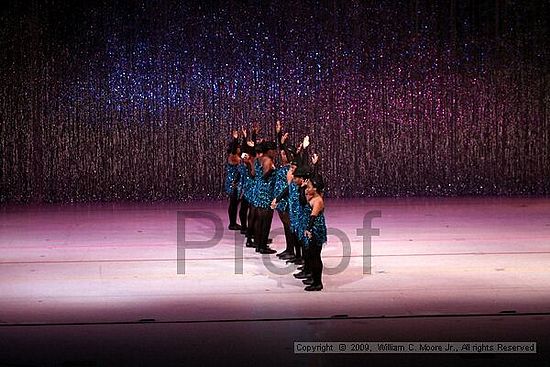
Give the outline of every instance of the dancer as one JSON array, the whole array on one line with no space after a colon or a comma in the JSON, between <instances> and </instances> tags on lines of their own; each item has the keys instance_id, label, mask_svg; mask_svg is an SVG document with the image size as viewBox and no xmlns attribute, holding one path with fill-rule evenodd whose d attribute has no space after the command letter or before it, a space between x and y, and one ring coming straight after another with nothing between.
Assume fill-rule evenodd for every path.
<instances>
[{"instance_id":1,"label":"dancer","mask_svg":"<svg viewBox=\"0 0 550 367\"><path fill-rule=\"evenodd\" d=\"M253 240L254 227L256 216L256 207L255 203L256 197L255 172L258 167L257 165L259 162L257 154L258 147L256 144L257 129L252 130L251 139L246 141L246 145L242 145L246 150L246 155L244 161L246 165L246 169L243 170L244 177L243 192L244 190L243 196L248 204L248 209L247 226L244 234L246 235L246 247L255 247Z\"/></svg>"},{"instance_id":2,"label":"dancer","mask_svg":"<svg viewBox=\"0 0 550 367\"><path fill-rule=\"evenodd\" d=\"M274 196L278 197L283 191L288 190L289 181L288 177L291 166L290 162L296 153L292 146L286 146L285 143L288 137L288 133L282 135L282 128L281 123L277 120L276 128L277 136L277 140L279 144L281 164L277 169L275 183ZM271 208L276 209L284 229L286 246L285 250L276 255L281 259L284 260L296 259L295 251L296 241L294 236L290 227L290 220L288 198L284 197L277 203L276 199L272 203Z\"/></svg>"},{"instance_id":3,"label":"dancer","mask_svg":"<svg viewBox=\"0 0 550 367\"><path fill-rule=\"evenodd\" d=\"M252 159L253 148L247 140L247 131L243 126L241 129L242 136L241 149L241 163L239 166L239 170L241 181L241 200L239 213L239 217L241 226L240 233L246 235L248 220L248 211L250 206L248 198L250 193L251 177L250 179L248 167Z\"/></svg>"},{"instance_id":4,"label":"dancer","mask_svg":"<svg viewBox=\"0 0 550 367\"><path fill-rule=\"evenodd\" d=\"M256 251L262 254L271 254L277 252L268 247L268 240L273 214L273 210L270 206L272 201L275 183L275 170L274 159L276 155L276 143L268 141L260 143L260 150L262 154L258 167L255 167L255 181L257 194L255 202L256 210L256 219L254 233L254 243L256 246Z\"/></svg>"},{"instance_id":5,"label":"dancer","mask_svg":"<svg viewBox=\"0 0 550 367\"><path fill-rule=\"evenodd\" d=\"M257 135L259 131L259 126L255 124L250 135L251 139L246 141L247 156L245 162L247 168L245 171L244 197L248 204L248 208L247 227L245 232L246 238L246 247L255 247L257 252L260 252L260 248L258 245L259 234L258 223L259 218L258 215L261 211L258 210L259 205L263 203L258 202L259 196L259 188L262 183L258 179L263 175L262 168L262 158L264 154L264 144L263 139L258 140ZM269 237L266 243L270 243ZM245 136L246 131L243 129ZM261 199L266 200L265 197Z\"/></svg>"},{"instance_id":6,"label":"dancer","mask_svg":"<svg viewBox=\"0 0 550 367\"><path fill-rule=\"evenodd\" d=\"M323 197L324 183L322 177L318 174L313 174L306 182L306 195L308 202L306 213L310 213L308 218L308 222L304 232L304 247L308 255L309 270L311 271L311 278L303 280L303 283L307 285L305 291L319 291L323 289L322 278L322 273L323 265L321 257L322 246L327 242L327 231L324 213L324 201Z\"/></svg>"},{"instance_id":7,"label":"dancer","mask_svg":"<svg viewBox=\"0 0 550 367\"><path fill-rule=\"evenodd\" d=\"M231 230L241 230L241 225L237 224L237 217L238 207L241 200L242 191L241 170L241 162L239 142L239 135L237 130L232 130L232 139L227 150L228 156L226 166L226 170L225 191L229 198L229 205L228 210L229 224L228 228Z\"/></svg>"},{"instance_id":8,"label":"dancer","mask_svg":"<svg viewBox=\"0 0 550 367\"><path fill-rule=\"evenodd\" d=\"M289 187L289 203L291 203L291 225L296 237L295 237L298 245L296 251L301 254L301 258L296 258L293 262L298 265L303 265L299 272L293 275L298 279L306 279L312 276L310 267L309 256L305 243L307 240L304 235L308 217L307 206L307 201L305 193L306 185L306 180L310 177L311 171L309 166L298 166L293 171L292 183Z\"/></svg>"},{"instance_id":9,"label":"dancer","mask_svg":"<svg viewBox=\"0 0 550 367\"><path fill-rule=\"evenodd\" d=\"M281 144L286 151L291 151L293 156L287 176L288 185L273 201L271 207L274 208L283 200L287 197L292 241L294 245L294 256L289 256L287 262L302 266L297 268L301 272L294 275L300 279L305 279L312 274L304 270L305 263L301 238L303 235L303 226L300 225L303 220L303 209L307 203L305 196L304 178L307 178L310 172L307 149L309 145L309 137L306 136L296 150L292 151L292 145ZM317 154L314 154L312 164L315 169L319 158ZM283 143L289 135L285 134L283 137ZM298 175L294 174L298 171Z\"/></svg>"}]
</instances>

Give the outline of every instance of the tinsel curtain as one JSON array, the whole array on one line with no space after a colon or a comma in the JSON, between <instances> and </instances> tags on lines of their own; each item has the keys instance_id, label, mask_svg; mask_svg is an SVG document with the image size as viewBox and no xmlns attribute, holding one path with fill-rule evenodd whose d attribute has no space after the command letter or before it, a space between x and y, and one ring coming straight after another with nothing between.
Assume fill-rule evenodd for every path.
<instances>
[{"instance_id":1,"label":"tinsel curtain","mask_svg":"<svg viewBox=\"0 0 550 367\"><path fill-rule=\"evenodd\" d=\"M549 88L548 83L548 2L492 1L234 1L202 4L176 1L60 2L49 0L14 4L0 13L0 145L1 153L0 202L62 202L108 200L174 200L221 197L229 130L259 122L261 137L274 139L273 123L279 118L295 143L308 133L312 141L311 150L321 155L320 167L327 183L327 196L478 195L548 194L550 190Z\"/></svg>"}]
</instances>

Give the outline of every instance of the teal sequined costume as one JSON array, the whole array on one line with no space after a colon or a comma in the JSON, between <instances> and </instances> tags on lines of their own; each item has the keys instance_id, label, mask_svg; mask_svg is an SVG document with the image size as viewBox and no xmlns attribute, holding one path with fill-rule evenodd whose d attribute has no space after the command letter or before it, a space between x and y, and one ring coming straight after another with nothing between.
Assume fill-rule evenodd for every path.
<instances>
[{"instance_id":1,"label":"teal sequined costume","mask_svg":"<svg viewBox=\"0 0 550 367\"><path fill-rule=\"evenodd\" d=\"M275 183L274 193L274 197L278 196L288 187L287 174L290 168L290 165L284 165L286 166L279 167L276 172ZM286 196L278 203L276 209L280 212L284 212L289 210L288 200Z\"/></svg>"},{"instance_id":2,"label":"teal sequined costume","mask_svg":"<svg viewBox=\"0 0 550 367\"><path fill-rule=\"evenodd\" d=\"M306 247L310 245L310 243L314 243L319 246L321 246L327 242L327 230L326 223L324 215L324 210L316 216L313 226L311 230L312 235L312 239L307 238L304 233L304 246ZM309 218L312 209L308 204L307 207L303 213L307 213L307 221L309 223ZM307 222L306 224L305 228L307 228Z\"/></svg>"},{"instance_id":3,"label":"teal sequined costume","mask_svg":"<svg viewBox=\"0 0 550 367\"><path fill-rule=\"evenodd\" d=\"M300 203L299 196L299 187L295 183L291 182L289 185L289 189L288 202L289 209L290 225L291 229L297 236L299 240L302 240L305 228L307 222L304 223L304 206Z\"/></svg>"},{"instance_id":4,"label":"teal sequined costume","mask_svg":"<svg viewBox=\"0 0 550 367\"><path fill-rule=\"evenodd\" d=\"M251 206L258 207L258 195L259 183L258 178L261 178L262 174L262 167L258 159L256 159L253 164L255 165L255 175L256 176L252 177L247 166L246 169L246 175L244 181L244 196L247 201Z\"/></svg>"},{"instance_id":5,"label":"teal sequined costume","mask_svg":"<svg viewBox=\"0 0 550 367\"><path fill-rule=\"evenodd\" d=\"M261 177L262 173L262 168L261 164L258 159L259 158L255 159L253 164L255 165L255 176L253 177L250 176L251 182L251 188L250 188L248 201L252 206L257 207L258 191L258 177Z\"/></svg>"},{"instance_id":6,"label":"teal sequined costume","mask_svg":"<svg viewBox=\"0 0 550 367\"><path fill-rule=\"evenodd\" d=\"M226 194L230 196L233 194L234 190L237 190L237 195L239 198L242 193L242 184L241 173L240 168L241 164L234 164L226 163L226 173L225 186L224 184Z\"/></svg>"},{"instance_id":7,"label":"teal sequined costume","mask_svg":"<svg viewBox=\"0 0 550 367\"><path fill-rule=\"evenodd\" d=\"M242 179L243 195L245 200L252 205L253 203L255 186L255 182L254 178L250 175L248 168L244 163L241 168Z\"/></svg>"},{"instance_id":8,"label":"teal sequined costume","mask_svg":"<svg viewBox=\"0 0 550 367\"><path fill-rule=\"evenodd\" d=\"M254 205L259 208L269 209L274 196L273 196L276 178L275 173L273 173L265 180L263 176L263 171L260 163L256 168L255 183L256 181L256 193Z\"/></svg>"}]
</instances>

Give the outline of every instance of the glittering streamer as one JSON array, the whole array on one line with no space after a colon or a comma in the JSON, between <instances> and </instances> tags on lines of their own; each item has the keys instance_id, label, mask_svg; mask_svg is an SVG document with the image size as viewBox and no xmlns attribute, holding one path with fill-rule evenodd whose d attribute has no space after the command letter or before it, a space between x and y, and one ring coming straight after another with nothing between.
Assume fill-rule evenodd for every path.
<instances>
[{"instance_id":1,"label":"glittering streamer","mask_svg":"<svg viewBox=\"0 0 550 367\"><path fill-rule=\"evenodd\" d=\"M548 2L533 2L457 1L430 2L420 1L291 1L250 3L232 1L219 5L175 1L74 3L47 0L16 4L0 14L0 143L1 155L0 202L19 201L175 200L221 197L223 190L225 150L230 130L259 123L261 137L274 139L274 122L279 118L295 143L309 133L327 184L327 196L498 195L526 194L543 195L550 193L550 164L548 60Z\"/></svg>"}]
</instances>

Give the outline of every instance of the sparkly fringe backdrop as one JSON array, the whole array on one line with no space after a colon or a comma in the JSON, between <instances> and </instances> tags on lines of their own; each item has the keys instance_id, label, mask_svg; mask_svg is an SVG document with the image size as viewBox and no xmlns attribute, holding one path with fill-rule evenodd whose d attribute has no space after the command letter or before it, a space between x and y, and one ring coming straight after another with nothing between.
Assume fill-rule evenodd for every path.
<instances>
[{"instance_id":1,"label":"sparkly fringe backdrop","mask_svg":"<svg viewBox=\"0 0 550 367\"><path fill-rule=\"evenodd\" d=\"M217 5L172 1L65 2L49 1L20 2L0 12L0 144L1 154L0 201L46 201L153 200L221 197L224 174L225 149L230 129L258 122L261 127L260 137L273 138L274 121L280 118L294 142L309 134L312 141L311 150L319 153L329 196L544 194L550 193L550 164L548 60L548 2L484 1L232 1Z\"/></svg>"}]
</instances>

